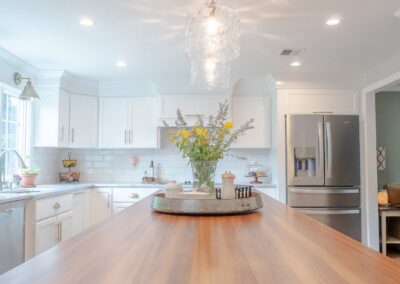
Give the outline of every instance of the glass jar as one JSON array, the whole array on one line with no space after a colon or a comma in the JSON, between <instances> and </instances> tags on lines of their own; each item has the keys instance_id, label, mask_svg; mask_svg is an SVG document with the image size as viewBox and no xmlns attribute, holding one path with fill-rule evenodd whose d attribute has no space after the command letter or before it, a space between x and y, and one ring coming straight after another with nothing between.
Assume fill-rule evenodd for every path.
<instances>
[{"instance_id":1,"label":"glass jar","mask_svg":"<svg viewBox=\"0 0 400 284\"><path fill-rule=\"evenodd\" d=\"M386 189L380 189L378 192L378 204L381 205L387 205L389 203L388 198L388 194Z\"/></svg>"}]
</instances>

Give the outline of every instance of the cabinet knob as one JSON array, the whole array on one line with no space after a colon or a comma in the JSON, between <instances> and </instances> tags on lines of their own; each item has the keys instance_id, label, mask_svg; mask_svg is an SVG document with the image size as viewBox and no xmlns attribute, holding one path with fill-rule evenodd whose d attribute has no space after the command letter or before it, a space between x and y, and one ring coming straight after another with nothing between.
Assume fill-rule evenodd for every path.
<instances>
[{"instance_id":1,"label":"cabinet knob","mask_svg":"<svg viewBox=\"0 0 400 284\"><path fill-rule=\"evenodd\" d=\"M135 193L130 193L129 196L131 198L139 198L140 197L139 194Z\"/></svg>"},{"instance_id":2,"label":"cabinet knob","mask_svg":"<svg viewBox=\"0 0 400 284\"><path fill-rule=\"evenodd\" d=\"M57 201L55 204L54 202L53 208L55 209L59 209L61 206Z\"/></svg>"}]
</instances>

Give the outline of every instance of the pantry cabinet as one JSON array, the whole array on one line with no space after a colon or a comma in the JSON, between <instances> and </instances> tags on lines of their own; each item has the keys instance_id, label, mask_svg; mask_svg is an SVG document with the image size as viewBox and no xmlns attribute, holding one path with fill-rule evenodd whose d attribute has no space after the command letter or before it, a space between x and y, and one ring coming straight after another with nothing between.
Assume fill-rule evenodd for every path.
<instances>
[{"instance_id":1,"label":"pantry cabinet","mask_svg":"<svg viewBox=\"0 0 400 284\"><path fill-rule=\"evenodd\" d=\"M158 148L158 127L159 101L157 97L144 97L122 98L106 97L100 99L100 113L99 118L100 122L99 139L99 144L100 148Z\"/></svg>"},{"instance_id":2,"label":"pantry cabinet","mask_svg":"<svg viewBox=\"0 0 400 284\"><path fill-rule=\"evenodd\" d=\"M232 148L271 148L271 126L270 101L268 97L237 96L232 98L232 115L234 128L238 128L250 119L254 119L253 124L254 128L247 131L244 135L239 137L236 143L232 144Z\"/></svg>"}]
</instances>

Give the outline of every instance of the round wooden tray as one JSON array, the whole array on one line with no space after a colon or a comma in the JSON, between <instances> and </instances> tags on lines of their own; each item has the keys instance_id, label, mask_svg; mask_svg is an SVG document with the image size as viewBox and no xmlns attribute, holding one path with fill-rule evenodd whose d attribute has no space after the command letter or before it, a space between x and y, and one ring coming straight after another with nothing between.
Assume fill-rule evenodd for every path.
<instances>
[{"instance_id":1,"label":"round wooden tray","mask_svg":"<svg viewBox=\"0 0 400 284\"><path fill-rule=\"evenodd\" d=\"M262 199L259 193L253 192L249 198L231 199L190 199L166 198L164 193L155 194L152 198L151 207L154 211L173 214L192 215L216 215L239 214L248 213L259 209L263 207Z\"/></svg>"}]
</instances>

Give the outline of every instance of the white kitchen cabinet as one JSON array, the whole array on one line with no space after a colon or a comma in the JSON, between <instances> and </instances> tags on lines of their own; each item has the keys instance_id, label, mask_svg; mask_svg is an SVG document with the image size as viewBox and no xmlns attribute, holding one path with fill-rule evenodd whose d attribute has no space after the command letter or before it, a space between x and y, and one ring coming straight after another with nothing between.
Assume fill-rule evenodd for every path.
<instances>
[{"instance_id":1,"label":"white kitchen cabinet","mask_svg":"<svg viewBox=\"0 0 400 284\"><path fill-rule=\"evenodd\" d=\"M90 205L87 197L88 195L86 190L75 192L74 192L72 196L72 235L75 235L79 233L88 227L89 223L90 213Z\"/></svg>"},{"instance_id":2,"label":"white kitchen cabinet","mask_svg":"<svg viewBox=\"0 0 400 284\"><path fill-rule=\"evenodd\" d=\"M260 188L256 187L255 189L277 200L278 200L278 192L277 188L272 187L270 188Z\"/></svg>"},{"instance_id":3,"label":"white kitchen cabinet","mask_svg":"<svg viewBox=\"0 0 400 284\"><path fill-rule=\"evenodd\" d=\"M69 93L61 89L57 89L56 93L50 92L44 92L40 94L41 100L35 105L36 109L36 125L35 146L42 147L64 147L68 146L69 140Z\"/></svg>"},{"instance_id":4,"label":"white kitchen cabinet","mask_svg":"<svg viewBox=\"0 0 400 284\"><path fill-rule=\"evenodd\" d=\"M134 204L135 203L123 203L115 202L117 203L113 203L113 214L117 214L117 213L121 212L130 206Z\"/></svg>"},{"instance_id":5,"label":"white kitchen cabinet","mask_svg":"<svg viewBox=\"0 0 400 284\"><path fill-rule=\"evenodd\" d=\"M59 241L59 223L57 217L52 217L36 223L35 230L35 245L34 254L37 255L56 245Z\"/></svg>"},{"instance_id":6,"label":"white kitchen cabinet","mask_svg":"<svg viewBox=\"0 0 400 284\"><path fill-rule=\"evenodd\" d=\"M156 97L147 97L117 98L107 97L100 99L100 113L99 118L100 122L99 139L99 144L100 148L158 148L158 129L159 99Z\"/></svg>"},{"instance_id":7,"label":"white kitchen cabinet","mask_svg":"<svg viewBox=\"0 0 400 284\"><path fill-rule=\"evenodd\" d=\"M358 114L358 108L359 102L358 93L356 90L336 89L284 89L279 91L279 95L284 97L285 114L313 114L317 113L328 114Z\"/></svg>"},{"instance_id":8,"label":"white kitchen cabinet","mask_svg":"<svg viewBox=\"0 0 400 284\"><path fill-rule=\"evenodd\" d=\"M91 96L74 94L70 94L70 142L69 144L71 148L97 148L98 128L98 98Z\"/></svg>"},{"instance_id":9,"label":"white kitchen cabinet","mask_svg":"<svg viewBox=\"0 0 400 284\"><path fill-rule=\"evenodd\" d=\"M99 146L102 148L126 148L130 146L128 141L129 121L129 98L116 98L109 97L100 99L99 114L99 123L100 127L99 132Z\"/></svg>"},{"instance_id":10,"label":"white kitchen cabinet","mask_svg":"<svg viewBox=\"0 0 400 284\"><path fill-rule=\"evenodd\" d=\"M159 143L158 142L158 128L159 106L159 102L158 98L154 97L135 97L130 100L130 105L131 109L130 114L130 127L129 140L133 148L157 148Z\"/></svg>"},{"instance_id":11,"label":"white kitchen cabinet","mask_svg":"<svg viewBox=\"0 0 400 284\"><path fill-rule=\"evenodd\" d=\"M59 231L60 235L59 238L59 242L61 242L67 240L71 237L73 236L72 223L72 212L70 211L65 213L64 213L57 216L59 224Z\"/></svg>"},{"instance_id":12,"label":"white kitchen cabinet","mask_svg":"<svg viewBox=\"0 0 400 284\"><path fill-rule=\"evenodd\" d=\"M232 107L232 117L234 128L242 126L246 122L251 119L255 119L253 124L254 128L246 131L245 135L239 137L236 143L232 144L232 148L271 148L271 126L270 101L268 97L237 96L232 99L233 106Z\"/></svg>"},{"instance_id":13,"label":"white kitchen cabinet","mask_svg":"<svg viewBox=\"0 0 400 284\"><path fill-rule=\"evenodd\" d=\"M98 125L98 100L96 97L76 94L71 94L61 88L55 93L45 93L41 94L41 100L37 103L36 108L35 146L40 147L60 147L83 148L93 148L97 147Z\"/></svg>"},{"instance_id":14,"label":"white kitchen cabinet","mask_svg":"<svg viewBox=\"0 0 400 284\"><path fill-rule=\"evenodd\" d=\"M98 223L106 219L112 215L112 189L110 188L96 188L92 190L91 194L92 204L91 224L93 225Z\"/></svg>"},{"instance_id":15,"label":"white kitchen cabinet","mask_svg":"<svg viewBox=\"0 0 400 284\"><path fill-rule=\"evenodd\" d=\"M72 236L72 212L68 211L59 215L45 219L36 223L35 230L35 247L34 252L36 256L57 244L65 240L66 240Z\"/></svg>"}]
</instances>

